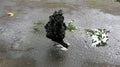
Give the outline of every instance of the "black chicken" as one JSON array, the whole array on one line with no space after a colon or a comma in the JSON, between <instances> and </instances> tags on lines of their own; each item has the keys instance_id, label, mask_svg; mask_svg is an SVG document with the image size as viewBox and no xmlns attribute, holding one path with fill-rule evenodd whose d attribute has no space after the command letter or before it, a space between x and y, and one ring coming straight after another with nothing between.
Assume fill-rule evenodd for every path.
<instances>
[{"instance_id":1,"label":"black chicken","mask_svg":"<svg viewBox=\"0 0 120 67\"><path fill-rule=\"evenodd\" d=\"M54 41L62 45L63 47L68 48L67 42L66 44L63 40L65 36L66 24L64 22L64 18L62 10L58 10L60 11L56 11L52 14L54 15L49 16L49 22L45 25L46 33L47 31L46 37L52 40L53 41Z\"/></svg>"}]
</instances>

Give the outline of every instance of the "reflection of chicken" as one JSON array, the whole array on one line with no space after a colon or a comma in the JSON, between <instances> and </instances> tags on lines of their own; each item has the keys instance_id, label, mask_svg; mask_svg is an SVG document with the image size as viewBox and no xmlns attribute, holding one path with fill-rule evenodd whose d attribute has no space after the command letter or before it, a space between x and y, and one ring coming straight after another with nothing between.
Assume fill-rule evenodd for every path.
<instances>
[{"instance_id":1,"label":"reflection of chicken","mask_svg":"<svg viewBox=\"0 0 120 67\"><path fill-rule=\"evenodd\" d=\"M62 10L57 11L59 12L55 11L54 14L49 17L49 21L50 20L45 26L46 32L47 32L46 37L62 45L67 48L68 48L68 46L63 40L65 36L66 24L62 21L64 21L64 17L61 15L63 15Z\"/></svg>"}]
</instances>

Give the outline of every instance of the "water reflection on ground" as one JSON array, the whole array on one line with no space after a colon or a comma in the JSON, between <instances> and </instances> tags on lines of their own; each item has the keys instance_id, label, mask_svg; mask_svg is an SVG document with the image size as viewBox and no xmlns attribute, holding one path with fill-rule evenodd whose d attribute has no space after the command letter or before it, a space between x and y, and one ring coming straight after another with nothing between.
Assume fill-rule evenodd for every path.
<instances>
[{"instance_id":1,"label":"water reflection on ground","mask_svg":"<svg viewBox=\"0 0 120 67\"><path fill-rule=\"evenodd\" d=\"M57 49L54 47L53 47L49 49L46 56L46 60L45 60L48 65L47 66L51 65L49 66L53 65L53 67L58 66L58 67L61 66L61 67L64 66L67 56L67 53L64 51L60 51L62 50Z\"/></svg>"}]
</instances>

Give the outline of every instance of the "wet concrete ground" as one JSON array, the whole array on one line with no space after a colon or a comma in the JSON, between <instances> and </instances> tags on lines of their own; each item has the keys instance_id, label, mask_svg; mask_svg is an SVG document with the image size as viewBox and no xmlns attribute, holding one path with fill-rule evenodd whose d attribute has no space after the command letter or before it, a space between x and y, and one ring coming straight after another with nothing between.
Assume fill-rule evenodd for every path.
<instances>
[{"instance_id":1,"label":"wet concrete ground","mask_svg":"<svg viewBox=\"0 0 120 67\"><path fill-rule=\"evenodd\" d=\"M120 22L119 24L120 18L120 4L119 2L115 2L112 0L60 0L50 0L52 1L46 0L0 0L0 67L120 67L120 38L119 34L120 30ZM55 44L45 37L45 34L44 25L41 25L41 32L38 34L33 33L32 30L33 27L36 22L40 21L44 23L47 23L50 15L56 10L62 9L64 12L65 20L66 24L72 20L74 20L73 24L77 27L79 28L73 32L66 32L66 36L65 41L69 42L71 45L68 50L67 52L59 50L52 45ZM90 39L86 34L83 29L94 29L96 28L105 28L110 31L109 40L107 45L103 47L91 47L91 43ZM7 12L12 12L16 15L12 17L7 16Z\"/></svg>"}]
</instances>

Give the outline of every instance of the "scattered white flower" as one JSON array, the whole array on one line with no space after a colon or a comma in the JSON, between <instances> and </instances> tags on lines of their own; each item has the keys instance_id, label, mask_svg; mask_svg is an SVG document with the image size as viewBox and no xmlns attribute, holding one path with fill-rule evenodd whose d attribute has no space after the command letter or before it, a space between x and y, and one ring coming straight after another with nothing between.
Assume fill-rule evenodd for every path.
<instances>
[{"instance_id":1,"label":"scattered white flower","mask_svg":"<svg viewBox=\"0 0 120 67\"><path fill-rule=\"evenodd\" d=\"M102 36L102 41L105 43L108 39L108 34L103 33Z\"/></svg>"},{"instance_id":2,"label":"scattered white flower","mask_svg":"<svg viewBox=\"0 0 120 67\"><path fill-rule=\"evenodd\" d=\"M108 32L110 32L105 30L107 29L97 29L91 30L87 29L87 31L86 29L87 33L90 33L92 42L92 45L90 46L102 46L106 45L109 38L108 37Z\"/></svg>"},{"instance_id":3,"label":"scattered white flower","mask_svg":"<svg viewBox=\"0 0 120 67\"><path fill-rule=\"evenodd\" d=\"M98 40L98 36L94 35L92 35L92 39L94 40Z\"/></svg>"},{"instance_id":4,"label":"scattered white flower","mask_svg":"<svg viewBox=\"0 0 120 67\"><path fill-rule=\"evenodd\" d=\"M90 46L96 46L96 44L98 44L102 41L99 40L97 35L92 35L92 45Z\"/></svg>"}]
</instances>

